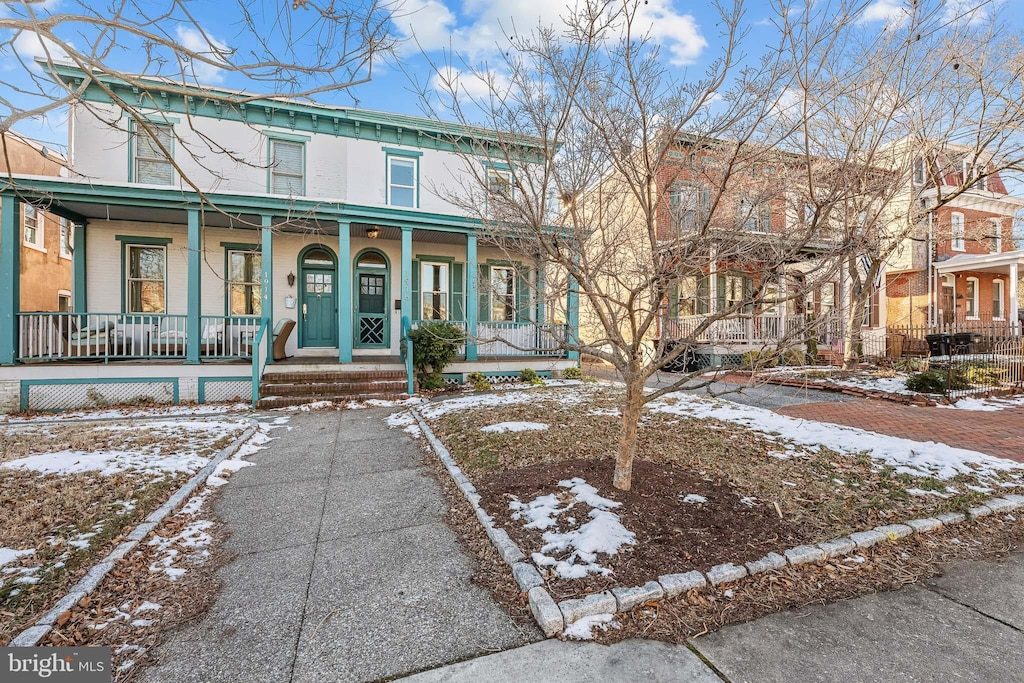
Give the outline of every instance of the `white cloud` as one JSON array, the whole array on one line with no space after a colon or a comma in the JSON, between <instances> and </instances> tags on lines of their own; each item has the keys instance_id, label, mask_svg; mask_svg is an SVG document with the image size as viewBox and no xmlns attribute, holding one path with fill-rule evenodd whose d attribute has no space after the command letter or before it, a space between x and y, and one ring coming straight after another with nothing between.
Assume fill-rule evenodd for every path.
<instances>
[{"instance_id":1,"label":"white cloud","mask_svg":"<svg viewBox=\"0 0 1024 683\"><path fill-rule=\"evenodd\" d=\"M970 24L982 23L988 19L988 13L986 8L979 4L978 0L947 0L944 4L943 14L942 18L943 22L966 22Z\"/></svg>"},{"instance_id":2,"label":"white cloud","mask_svg":"<svg viewBox=\"0 0 1024 683\"><path fill-rule=\"evenodd\" d=\"M857 23L867 23L884 22L889 26L899 26L905 23L909 18L911 10L907 6L905 0L877 0L864 9Z\"/></svg>"},{"instance_id":3,"label":"white cloud","mask_svg":"<svg viewBox=\"0 0 1024 683\"><path fill-rule=\"evenodd\" d=\"M430 83L433 88L446 95L456 94L465 95L473 99L487 99L491 93L501 94L508 90L510 83L507 77L503 74L493 71L474 73L466 72L449 66L442 68L431 77Z\"/></svg>"},{"instance_id":4,"label":"white cloud","mask_svg":"<svg viewBox=\"0 0 1024 683\"><path fill-rule=\"evenodd\" d=\"M194 53L202 55L216 62L226 63L226 57L230 55L232 51L227 45L215 39L208 31L202 30L193 25L179 24L176 28L176 34L177 40L182 47ZM188 76L194 74L197 81L206 84L216 84L223 81L223 74L221 69L211 64L194 59L191 64L186 66Z\"/></svg>"},{"instance_id":5,"label":"white cloud","mask_svg":"<svg viewBox=\"0 0 1024 683\"><path fill-rule=\"evenodd\" d=\"M24 30L19 33L13 42L13 48L23 60L30 61L37 59L64 60L68 58L67 52L59 45L52 40L33 31Z\"/></svg>"}]
</instances>

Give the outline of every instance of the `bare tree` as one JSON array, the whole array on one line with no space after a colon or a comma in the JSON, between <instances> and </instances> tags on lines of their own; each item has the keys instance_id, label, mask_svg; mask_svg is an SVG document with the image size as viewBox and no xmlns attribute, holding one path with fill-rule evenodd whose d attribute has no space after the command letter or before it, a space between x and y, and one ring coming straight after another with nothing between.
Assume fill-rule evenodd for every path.
<instances>
[{"instance_id":1,"label":"bare tree","mask_svg":"<svg viewBox=\"0 0 1024 683\"><path fill-rule=\"evenodd\" d=\"M499 70L442 64L437 70L447 95L443 104L463 123L477 122L499 133L475 141L465 158L472 177L463 187L437 189L486 224L490 240L512 253L532 254L544 269L548 309L578 292L581 299L581 337L561 339L563 348L579 351L612 364L625 382L620 441L613 484L620 489L630 489L640 413L645 403L683 387L699 389L712 381L693 368L657 390L647 390L646 381L698 345L714 347L726 364L777 355L814 332L802 314L788 326L784 307L835 273L845 247L835 239L838 195L807 216L803 211L808 181L833 172L794 143L803 122L781 115L798 83L799 59L811 61L820 55L793 53L792 36L780 31L778 44L754 60L743 56L747 32L742 1L718 7L722 46L717 58L700 77L675 78L647 33L640 3L633 0L586 0L564 18L565 26L514 34ZM819 43L838 42L855 15L846 3L816 4L802 39ZM456 79L444 79L451 72L476 76L489 86L484 97L469 97ZM675 307L688 300L708 303L683 325ZM789 6L782 3L778 23L785 26ZM801 279L785 277L799 264ZM428 92L422 99L436 111Z\"/></svg>"},{"instance_id":2,"label":"bare tree","mask_svg":"<svg viewBox=\"0 0 1024 683\"><path fill-rule=\"evenodd\" d=\"M378 61L395 47L390 24L392 9L387 3L369 0L347 3L314 0L237 2L218 8L219 24L213 18L199 15L188 0L109 0L105 3L69 0L53 5L31 0L8 0L0 17L0 50L15 67L0 74L0 135L28 120L64 112L70 106L92 107L82 96L88 88L98 88L137 123L138 131L171 163L184 185L200 194L211 209L216 209L203 188L183 171L181 156L176 159L143 111L153 110L153 100L123 97L113 83L126 84L144 93L160 91L172 96L190 95L197 84L204 86L204 98L237 113L247 102L271 96L299 99L350 91L351 87L369 80ZM205 169L204 159L226 155L241 164L259 164L248 151L228 148L225 142L197 131L198 141L178 145L177 151ZM60 78L58 67L66 63L84 72L82 80ZM125 125L94 106L95 115L113 127ZM218 87L225 80L231 87Z\"/></svg>"}]
</instances>

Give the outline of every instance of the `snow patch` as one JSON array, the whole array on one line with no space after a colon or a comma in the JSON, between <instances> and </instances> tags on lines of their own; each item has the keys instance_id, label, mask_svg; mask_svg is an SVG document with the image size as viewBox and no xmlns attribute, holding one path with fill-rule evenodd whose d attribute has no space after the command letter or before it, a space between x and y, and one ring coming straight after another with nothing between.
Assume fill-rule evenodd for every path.
<instances>
[{"instance_id":1,"label":"snow patch","mask_svg":"<svg viewBox=\"0 0 1024 683\"><path fill-rule=\"evenodd\" d=\"M613 614L600 614L581 617L563 630L562 634L564 638L578 640L591 640L594 635L593 630L597 628L602 631L612 628L618 628L619 626L615 619Z\"/></svg>"},{"instance_id":2,"label":"snow patch","mask_svg":"<svg viewBox=\"0 0 1024 683\"><path fill-rule=\"evenodd\" d=\"M964 398L950 405L939 405L940 408L965 410L969 411L994 412L1012 408L1024 407L1024 395L1011 398Z\"/></svg>"},{"instance_id":3,"label":"snow patch","mask_svg":"<svg viewBox=\"0 0 1024 683\"><path fill-rule=\"evenodd\" d=\"M20 550L4 547L0 547L0 567L1 567L14 561L21 557L35 554L35 549L28 549Z\"/></svg>"},{"instance_id":4,"label":"snow patch","mask_svg":"<svg viewBox=\"0 0 1024 683\"><path fill-rule=\"evenodd\" d=\"M703 496L696 494L686 494L682 499L682 503L693 504L702 504L707 503L707 498Z\"/></svg>"},{"instance_id":5,"label":"snow patch","mask_svg":"<svg viewBox=\"0 0 1024 683\"><path fill-rule=\"evenodd\" d=\"M495 433L535 431L541 431L549 429L549 425L543 423L527 422L503 422L481 428L480 432Z\"/></svg>"}]
</instances>

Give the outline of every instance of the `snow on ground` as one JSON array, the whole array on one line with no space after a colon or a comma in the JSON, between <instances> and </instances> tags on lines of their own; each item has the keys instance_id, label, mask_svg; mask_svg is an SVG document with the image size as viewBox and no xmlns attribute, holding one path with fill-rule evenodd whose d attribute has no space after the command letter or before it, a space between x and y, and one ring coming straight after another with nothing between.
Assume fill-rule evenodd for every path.
<instances>
[{"instance_id":1,"label":"snow on ground","mask_svg":"<svg viewBox=\"0 0 1024 683\"><path fill-rule=\"evenodd\" d=\"M682 499L682 503L693 504L702 504L707 503L707 498L703 496L696 494L686 494Z\"/></svg>"},{"instance_id":2,"label":"snow on ground","mask_svg":"<svg viewBox=\"0 0 1024 683\"><path fill-rule=\"evenodd\" d=\"M892 377L864 376L854 376L843 379L830 378L826 381L831 384L862 389L869 391L883 392L893 394L913 395L917 393L906 388L907 375L900 375Z\"/></svg>"},{"instance_id":3,"label":"snow on ground","mask_svg":"<svg viewBox=\"0 0 1024 683\"><path fill-rule=\"evenodd\" d=\"M939 405L940 408L966 410L970 411L991 412L999 411L1012 408L1024 407L1024 396L1016 396L1012 398L965 398L949 405Z\"/></svg>"},{"instance_id":4,"label":"snow on ground","mask_svg":"<svg viewBox=\"0 0 1024 683\"><path fill-rule=\"evenodd\" d=\"M559 487L568 491L540 496L526 503L515 499L508 504L514 520L526 519L525 528L545 530L542 536L545 545L531 557L539 567L551 567L558 576L564 579L581 578L593 573L607 575L612 572L598 563L598 554L615 555L621 546L636 544L636 536L622 525L619 516L610 511L622 504L597 495L596 489L579 477L558 482ZM558 529L559 516L578 505L585 505L591 509L587 514L589 520L577 527L562 531ZM567 525L575 525L577 516L565 519ZM556 556L568 553L567 559L559 560Z\"/></svg>"},{"instance_id":5,"label":"snow on ground","mask_svg":"<svg viewBox=\"0 0 1024 683\"><path fill-rule=\"evenodd\" d=\"M5 416L1 422L13 424L29 422L50 421L57 421L61 422L75 420L85 421L94 420L109 420L160 417L210 415L223 414L233 412L247 412L250 408L249 404L243 403L235 404L219 404L185 405L175 406L171 405L160 407L69 411L47 416L34 416L30 417L12 416Z\"/></svg>"},{"instance_id":6,"label":"snow on ground","mask_svg":"<svg viewBox=\"0 0 1024 683\"><path fill-rule=\"evenodd\" d=\"M582 617L565 628L562 633L563 638L578 640L591 640L593 637L593 629L598 628L603 631L609 628L619 628L618 623L614 620L615 615L611 614L601 614Z\"/></svg>"},{"instance_id":7,"label":"snow on ground","mask_svg":"<svg viewBox=\"0 0 1024 683\"><path fill-rule=\"evenodd\" d=\"M21 550L3 547L0 547L0 567L15 561L20 557L24 556L33 555L36 551L33 549L27 549Z\"/></svg>"},{"instance_id":8,"label":"snow on ground","mask_svg":"<svg viewBox=\"0 0 1024 683\"><path fill-rule=\"evenodd\" d=\"M854 374L843 377L847 373L837 366L788 366L779 368L767 369L758 372L763 376L786 377L805 379L811 383L833 385L894 394L915 395L915 392L908 390L905 384L910 375L903 373L898 373L893 376L886 377L869 374ZM841 373L840 376L832 376L834 373Z\"/></svg>"},{"instance_id":9,"label":"snow on ground","mask_svg":"<svg viewBox=\"0 0 1024 683\"><path fill-rule=\"evenodd\" d=\"M15 469L32 470L42 474L56 474L63 475L94 471L106 476L128 471L150 474L158 474L183 472L190 473L201 469L209 459L190 453L184 453L167 456L149 453L118 451L96 451L92 452L72 451L61 451L57 452L33 455L2 463L0 467Z\"/></svg>"},{"instance_id":10,"label":"snow on ground","mask_svg":"<svg viewBox=\"0 0 1024 683\"><path fill-rule=\"evenodd\" d=\"M419 409L422 415L429 420L455 411L510 406L546 400L556 400L563 405L579 404L584 401L590 391L587 386L573 383L571 388L562 390L556 393L539 393L535 390L520 387L516 389L492 394L474 394L428 403Z\"/></svg>"},{"instance_id":11,"label":"snow on ground","mask_svg":"<svg viewBox=\"0 0 1024 683\"><path fill-rule=\"evenodd\" d=\"M498 423L484 427L479 431L490 433L520 432L527 431L541 431L549 429L549 425L543 423L516 421Z\"/></svg>"},{"instance_id":12,"label":"snow on ground","mask_svg":"<svg viewBox=\"0 0 1024 683\"><path fill-rule=\"evenodd\" d=\"M897 472L918 476L933 476L944 480L960 473L984 475L996 472L1024 469L1024 464L934 442L919 442L845 426L794 418L778 414L769 410L681 393L672 393L650 404L651 411L700 418L711 418L735 423L767 435L777 435L785 441L813 448L823 446L837 452L850 455L864 452L876 460L894 466Z\"/></svg>"}]
</instances>

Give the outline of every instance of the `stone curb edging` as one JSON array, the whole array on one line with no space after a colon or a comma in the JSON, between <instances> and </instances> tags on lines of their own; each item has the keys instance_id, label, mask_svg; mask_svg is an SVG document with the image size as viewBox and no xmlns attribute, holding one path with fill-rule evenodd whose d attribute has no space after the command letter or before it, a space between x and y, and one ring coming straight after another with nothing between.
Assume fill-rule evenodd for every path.
<instances>
[{"instance_id":1,"label":"stone curb edging","mask_svg":"<svg viewBox=\"0 0 1024 683\"><path fill-rule=\"evenodd\" d=\"M8 647L34 647L51 630L60 616L97 588L116 562L132 550L174 510L182 504L200 485L204 483L219 465L238 451L258 430L259 424L254 418L245 418L249 425L237 439L222 450L129 534L125 539L97 564L92 567L61 599L32 626L24 630L9 642Z\"/></svg>"},{"instance_id":2,"label":"stone curb edging","mask_svg":"<svg viewBox=\"0 0 1024 683\"><path fill-rule=\"evenodd\" d=\"M769 571L809 564L818 564L886 541L895 542L913 535L921 535L977 518L1024 508L1024 495L1008 494L972 508L966 514L949 512L887 525L810 545L803 545L768 554L763 558L736 565L730 562L716 565L704 573L697 571L664 575L639 587L621 587L557 603L544 588L544 579L533 565L523 561L526 556L503 529L494 526L493 520L479 504L481 498L446 448L434 434L417 410L410 409L422 432L470 504L502 559L512 568L513 576L522 591L526 592L531 610L541 630L550 638L581 617L629 611L651 600L676 596L697 589L731 583Z\"/></svg>"}]
</instances>

